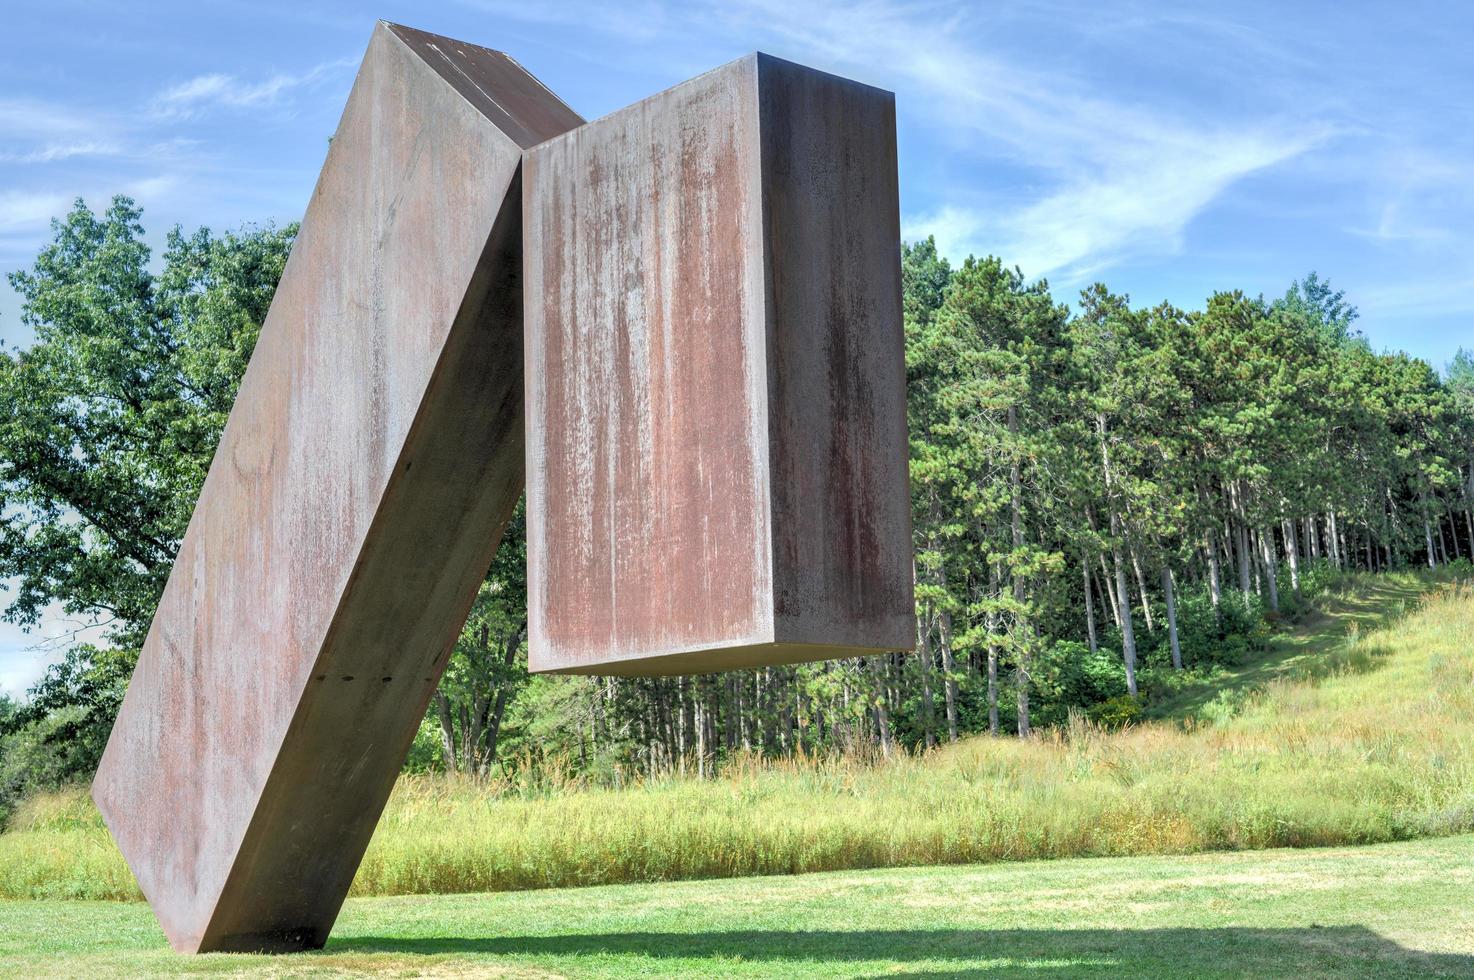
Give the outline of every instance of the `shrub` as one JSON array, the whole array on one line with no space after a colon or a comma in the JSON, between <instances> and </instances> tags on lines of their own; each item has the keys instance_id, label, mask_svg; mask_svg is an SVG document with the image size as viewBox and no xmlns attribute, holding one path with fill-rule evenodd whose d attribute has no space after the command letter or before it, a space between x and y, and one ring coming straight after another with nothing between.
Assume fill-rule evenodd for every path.
<instances>
[{"instance_id":1,"label":"shrub","mask_svg":"<svg viewBox=\"0 0 1474 980\"><path fill-rule=\"evenodd\" d=\"M1107 729L1118 729L1140 720L1142 713L1141 698L1128 695L1117 696L1091 706L1087 711L1087 718Z\"/></svg>"}]
</instances>

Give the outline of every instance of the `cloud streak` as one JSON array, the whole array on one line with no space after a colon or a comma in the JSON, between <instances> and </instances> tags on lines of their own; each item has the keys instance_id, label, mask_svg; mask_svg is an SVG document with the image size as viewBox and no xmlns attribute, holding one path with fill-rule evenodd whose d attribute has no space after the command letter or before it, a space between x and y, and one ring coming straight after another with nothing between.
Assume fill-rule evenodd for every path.
<instances>
[{"instance_id":1,"label":"cloud streak","mask_svg":"<svg viewBox=\"0 0 1474 980\"><path fill-rule=\"evenodd\" d=\"M761 21L787 40L853 70L882 64L909 89L909 106L927 113L938 124L971 132L960 151L981 163L991 158L1031 169L1038 176L1026 199L1005 204L993 199L985 206L953 206L908 217L908 235L936 234L942 250L957 257L970 252L998 254L1033 276L1061 274L1066 280L1078 279L1141 251L1177 249L1186 226L1233 184L1250 175L1289 161L1332 137L1329 127L1290 120L1210 127L1157 108L1104 98L1090 92L1082 78L1020 66L978 42L989 35L989 24L964 8L876 0L858 10L828 3L816 17L774 0L758 6ZM959 189L958 198L976 197L976 186Z\"/></svg>"},{"instance_id":2,"label":"cloud streak","mask_svg":"<svg viewBox=\"0 0 1474 980\"><path fill-rule=\"evenodd\" d=\"M215 73L200 75L167 88L154 97L151 112L158 118L173 119L193 117L213 108L246 110L281 106L296 91L313 85L348 67L358 64L355 59L339 59L318 65L300 74L275 74L261 81L249 82L231 74Z\"/></svg>"},{"instance_id":3,"label":"cloud streak","mask_svg":"<svg viewBox=\"0 0 1474 980\"><path fill-rule=\"evenodd\" d=\"M51 163L78 157L98 157L115 156L121 153L119 144L109 141L88 140L68 143L48 143L37 149L25 152L0 151L0 163L39 164Z\"/></svg>"},{"instance_id":4,"label":"cloud streak","mask_svg":"<svg viewBox=\"0 0 1474 980\"><path fill-rule=\"evenodd\" d=\"M1139 251L1176 250L1187 225L1237 181L1301 155L1330 137L1325 130L1297 134L1198 134L1191 148L1164 142L1152 145L1142 159L1098 154L1093 167L1064 168L1056 185L1034 201L1013 209L953 207L909 216L903 228L909 239L934 235L943 251L950 254L993 253L1037 276L1058 274L1067 281L1079 280Z\"/></svg>"},{"instance_id":5,"label":"cloud streak","mask_svg":"<svg viewBox=\"0 0 1474 980\"><path fill-rule=\"evenodd\" d=\"M101 122L89 114L47 102L23 99L0 99L0 130L6 141L69 138L85 136L96 132Z\"/></svg>"},{"instance_id":6,"label":"cloud streak","mask_svg":"<svg viewBox=\"0 0 1474 980\"><path fill-rule=\"evenodd\" d=\"M65 212L69 202L65 195L53 193L37 192L8 191L0 193L0 234L48 227L52 217Z\"/></svg>"}]
</instances>

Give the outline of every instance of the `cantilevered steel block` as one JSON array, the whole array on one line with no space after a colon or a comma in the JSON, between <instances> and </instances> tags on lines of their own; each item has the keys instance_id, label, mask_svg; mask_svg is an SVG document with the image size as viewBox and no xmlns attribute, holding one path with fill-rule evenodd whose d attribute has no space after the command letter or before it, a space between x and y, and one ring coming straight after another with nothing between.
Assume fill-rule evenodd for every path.
<instances>
[{"instance_id":1,"label":"cantilevered steel block","mask_svg":"<svg viewBox=\"0 0 1474 980\"><path fill-rule=\"evenodd\" d=\"M529 656L533 670L609 674L688 673L912 648L914 631L894 109L892 94L762 55L747 57L529 150L524 161L528 430Z\"/></svg>"},{"instance_id":2,"label":"cantilevered steel block","mask_svg":"<svg viewBox=\"0 0 1474 980\"><path fill-rule=\"evenodd\" d=\"M298 949L324 943L446 660L524 484L519 160L523 148L579 125L581 119L505 55L382 23L371 41L157 613L95 782L93 797L172 944L179 950Z\"/></svg>"}]
</instances>

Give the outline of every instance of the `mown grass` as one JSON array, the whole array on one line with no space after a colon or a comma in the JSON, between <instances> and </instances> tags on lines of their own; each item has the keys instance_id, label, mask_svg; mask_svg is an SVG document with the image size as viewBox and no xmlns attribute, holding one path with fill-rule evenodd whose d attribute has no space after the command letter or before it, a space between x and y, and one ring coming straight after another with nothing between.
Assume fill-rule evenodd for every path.
<instances>
[{"instance_id":1,"label":"mown grass","mask_svg":"<svg viewBox=\"0 0 1474 980\"><path fill-rule=\"evenodd\" d=\"M513 893L349 899L323 952L286 957L215 954L187 958L170 952L147 907L139 903L52 901L0 902L0 975L105 978L167 975L497 977L1189 977L1466 977L1474 974L1474 913L1467 899L1474 884L1474 836L1357 848L1034 862L947 868L898 869Z\"/></svg>"},{"instance_id":2,"label":"mown grass","mask_svg":"<svg viewBox=\"0 0 1474 980\"><path fill-rule=\"evenodd\" d=\"M1474 587L1402 576L1361 581L1310 630L1281 638L1264 662L1222 682L1211 696L1186 692L1182 716L1110 733L1083 723L1026 742L978 737L924 756L877 762L855 759L739 762L711 781L671 776L620 790L569 787L554 794L527 796L506 788L434 776L402 779L354 883L355 895L467 892L1083 856L1110 856L1371 843L1474 831ZM133 898L137 890L85 796L80 791L37 799L23 808L0 839L0 898ZM1407 612L1382 628L1364 628L1372 615L1385 617L1401 605Z\"/></svg>"}]
</instances>

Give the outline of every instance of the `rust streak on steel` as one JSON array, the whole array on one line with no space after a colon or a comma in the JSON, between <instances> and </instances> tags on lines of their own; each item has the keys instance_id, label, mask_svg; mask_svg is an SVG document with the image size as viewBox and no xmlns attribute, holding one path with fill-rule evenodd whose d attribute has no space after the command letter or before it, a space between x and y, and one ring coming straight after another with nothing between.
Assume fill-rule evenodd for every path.
<instances>
[{"instance_id":1,"label":"rust streak on steel","mask_svg":"<svg viewBox=\"0 0 1474 980\"><path fill-rule=\"evenodd\" d=\"M894 107L892 94L759 54L735 62L529 150L524 159L528 429L529 658L533 670L609 674L686 673L909 649L914 637Z\"/></svg>"},{"instance_id":2,"label":"rust streak on steel","mask_svg":"<svg viewBox=\"0 0 1474 980\"><path fill-rule=\"evenodd\" d=\"M582 119L502 53L382 23L375 30L152 626L93 787L98 806L174 948L189 951L312 948L326 939L433 690L523 486L520 162L522 149L581 124Z\"/></svg>"}]
</instances>

